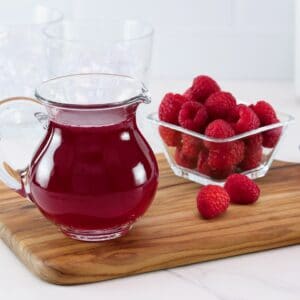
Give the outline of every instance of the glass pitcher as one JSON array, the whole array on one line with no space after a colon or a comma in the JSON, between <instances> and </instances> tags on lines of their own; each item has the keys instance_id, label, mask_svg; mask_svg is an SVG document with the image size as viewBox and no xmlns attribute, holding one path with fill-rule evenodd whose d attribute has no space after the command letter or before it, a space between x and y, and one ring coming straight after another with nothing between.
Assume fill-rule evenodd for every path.
<instances>
[{"instance_id":1,"label":"glass pitcher","mask_svg":"<svg viewBox=\"0 0 300 300\"><path fill-rule=\"evenodd\" d=\"M45 82L36 89L35 95L37 99L25 98L12 98L4 100L0 105L0 178L5 184L33 202L47 219L55 223L69 237L85 241L101 241L119 237L127 233L137 219L144 214L154 198L158 182L158 167L154 154L137 127L136 120L136 109L140 103L149 103L150 99L144 86L138 81L128 76L98 73L71 75L55 78ZM34 149L34 143L39 144Z\"/></svg>"}]
</instances>

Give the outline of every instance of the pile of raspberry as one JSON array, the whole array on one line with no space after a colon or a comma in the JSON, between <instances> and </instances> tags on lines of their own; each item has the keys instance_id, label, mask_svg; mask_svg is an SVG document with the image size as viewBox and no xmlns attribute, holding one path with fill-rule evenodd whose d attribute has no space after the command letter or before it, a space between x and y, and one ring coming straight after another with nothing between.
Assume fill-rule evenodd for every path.
<instances>
[{"instance_id":1,"label":"pile of raspberry","mask_svg":"<svg viewBox=\"0 0 300 300\"><path fill-rule=\"evenodd\" d=\"M224 188L219 186L213 185L208 185L201 188L198 193L197 198L197 207L200 214L203 218L207 219L211 219L219 216L223 214L228 208L231 203L244 205L251 204L255 203L258 199L260 195L260 190L257 184L246 176L242 174L232 174L227 178L225 183Z\"/></svg>"},{"instance_id":2,"label":"pile of raspberry","mask_svg":"<svg viewBox=\"0 0 300 300\"><path fill-rule=\"evenodd\" d=\"M184 94L167 93L161 101L159 109L159 117L162 121L177 125L189 130L206 135L207 137L219 139L227 138L268 125L280 122L275 111L270 104L263 99L254 104L248 106L244 104L238 104L234 96L228 92L222 91L217 82L209 76L201 75L194 78L192 86L186 90ZM199 173L218 179L222 179L226 178L231 174L253 169L259 166L263 157L263 147L268 148L272 148L276 146L282 132L282 128L276 128L259 134L251 135L245 138L230 142L219 142L205 141L187 134L182 133L160 125L159 132L166 145L170 147L175 147L175 151L174 158L176 163L186 168L198 170Z\"/></svg>"}]
</instances>

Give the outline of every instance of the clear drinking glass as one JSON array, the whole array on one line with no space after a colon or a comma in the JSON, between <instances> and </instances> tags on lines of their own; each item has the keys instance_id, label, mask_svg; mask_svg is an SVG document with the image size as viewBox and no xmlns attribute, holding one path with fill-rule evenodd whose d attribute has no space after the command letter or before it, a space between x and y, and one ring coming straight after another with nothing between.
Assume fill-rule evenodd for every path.
<instances>
[{"instance_id":1,"label":"clear drinking glass","mask_svg":"<svg viewBox=\"0 0 300 300\"><path fill-rule=\"evenodd\" d=\"M47 55L47 49L46 40L42 33L43 28L48 24L56 24L58 29L63 17L60 12L41 6L31 6L21 1L14 5L7 0L1 7L0 14L0 99L16 96L32 96L34 89L38 83L49 77L49 69Z\"/></svg>"},{"instance_id":2,"label":"clear drinking glass","mask_svg":"<svg viewBox=\"0 0 300 300\"><path fill-rule=\"evenodd\" d=\"M58 24L50 24L44 31L45 35L48 40L50 51L51 77L59 76L72 73L100 72L127 75L131 76L145 82L150 64L151 58L153 34L153 30L151 26L137 20L126 20L98 19L96 20L64 21L62 27Z\"/></svg>"}]
</instances>

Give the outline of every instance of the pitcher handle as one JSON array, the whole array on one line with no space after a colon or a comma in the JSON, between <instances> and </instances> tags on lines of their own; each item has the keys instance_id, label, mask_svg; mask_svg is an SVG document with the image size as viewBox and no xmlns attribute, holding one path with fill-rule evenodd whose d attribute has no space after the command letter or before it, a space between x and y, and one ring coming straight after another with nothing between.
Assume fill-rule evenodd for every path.
<instances>
[{"instance_id":1,"label":"pitcher handle","mask_svg":"<svg viewBox=\"0 0 300 300\"><path fill-rule=\"evenodd\" d=\"M14 97L5 99L0 102L0 180L24 197L26 197L28 193L28 188L26 188L27 174L28 168L36 149L40 144L43 137L45 136L48 120L47 114L44 107L35 99L27 97Z\"/></svg>"}]
</instances>

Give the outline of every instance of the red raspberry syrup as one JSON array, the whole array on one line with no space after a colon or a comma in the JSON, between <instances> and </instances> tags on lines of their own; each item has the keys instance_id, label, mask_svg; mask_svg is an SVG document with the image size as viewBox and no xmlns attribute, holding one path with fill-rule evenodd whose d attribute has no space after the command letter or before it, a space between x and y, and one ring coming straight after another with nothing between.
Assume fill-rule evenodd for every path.
<instances>
[{"instance_id":1,"label":"red raspberry syrup","mask_svg":"<svg viewBox=\"0 0 300 300\"><path fill-rule=\"evenodd\" d=\"M67 126L50 121L47 134L32 161L29 177L30 197L46 217L56 224L77 230L99 230L112 228L133 222L145 212L153 200L158 182L158 168L154 154L138 129L134 118L114 125L93 127Z\"/></svg>"}]
</instances>

